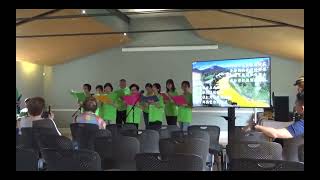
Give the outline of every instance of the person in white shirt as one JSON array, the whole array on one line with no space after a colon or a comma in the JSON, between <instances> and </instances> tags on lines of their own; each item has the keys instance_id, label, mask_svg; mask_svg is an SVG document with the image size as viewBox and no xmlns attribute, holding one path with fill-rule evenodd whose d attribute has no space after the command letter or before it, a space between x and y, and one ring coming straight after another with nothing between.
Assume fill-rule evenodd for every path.
<instances>
[{"instance_id":1,"label":"person in white shirt","mask_svg":"<svg viewBox=\"0 0 320 180\"><path fill-rule=\"evenodd\" d=\"M48 119L51 120L53 126L57 132L57 134L61 135L54 121L53 122L54 114L51 112L48 118L45 119L40 116L43 114L45 106L45 100L41 97L34 97L32 98L31 98L27 101L26 106L28 110L28 115L21 119L19 128L30 127L32 127L33 122L38 121L44 120Z\"/></svg>"}]
</instances>

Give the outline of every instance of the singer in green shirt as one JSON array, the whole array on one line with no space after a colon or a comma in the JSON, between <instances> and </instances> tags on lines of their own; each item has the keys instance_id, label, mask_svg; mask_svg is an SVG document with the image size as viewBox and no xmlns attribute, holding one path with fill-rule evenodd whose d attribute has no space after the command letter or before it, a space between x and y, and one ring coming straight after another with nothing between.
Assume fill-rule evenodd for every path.
<instances>
[{"instance_id":1,"label":"singer in green shirt","mask_svg":"<svg viewBox=\"0 0 320 180\"><path fill-rule=\"evenodd\" d=\"M181 88L183 92L183 94L187 102L188 103L181 106L179 106L178 113L178 120L180 127L181 130L186 131L187 131L188 127L192 121L192 93L190 93L190 85L189 81L183 81L181 85Z\"/></svg>"},{"instance_id":2,"label":"singer in green shirt","mask_svg":"<svg viewBox=\"0 0 320 180\"><path fill-rule=\"evenodd\" d=\"M97 115L102 118L103 118L103 109L102 111L103 102L97 101L97 109L95 113ZM97 85L96 88L96 95L102 95L103 93L103 86L101 85Z\"/></svg>"},{"instance_id":3,"label":"singer in green shirt","mask_svg":"<svg viewBox=\"0 0 320 180\"><path fill-rule=\"evenodd\" d=\"M168 125L177 125L177 124L178 107L177 106L171 98L173 96L178 96L178 94L176 91L176 89L174 83L172 79L168 79L166 82L166 94L169 98L169 100L166 100L164 101L165 105L165 110L166 120Z\"/></svg>"},{"instance_id":4,"label":"singer in green shirt","mask_svg":"<svg viewBox=\"0 0 320 180\"><path fill-rule=\"evenodd\" d=\"M139 102L139 100L136 104L135 108L134 106L134 109L132 105L127 105L127 116L126 123L134 124L137 128L138 129L141 121L141 117L142 111L141 106ZM131 84L129 88L131 92L131 94L129 95L139 94L139 86L135 84Z\"/></svg>"},{"instance_id":5,"label":"singer in green shirt","mask_svg":"<svg viewBox=\"0 0 320 180\"><path fill-rule=\"evenodd\" d=\"M149 104L145 102L141 104L143 109L143 115L145 124L145 128L148 129L149 121ZM144 96L151 97L149 96L154 96L154 93L152 89L152 85L151 83L147 83L145 86L145 88L146 92L145 92Z\"/></svg>"},{"instance_id":6,"label":"singer in green shirt","mask_svg":"<svg viewBox=\"0 0 320 180\"><path fill-rule=\"evenodd\" d=\"M123 124L127 121L126 120L127 107L122 98L124 97L122 96L128 95L130 94L130 90L127 86L126 84L126 80L125 79L121 79L119 82L119 85L120 89L115 92L118 96L118 98L116 102L117 106L117 111L116 124Z\"/></svg>"},{"instance_id":7,"label":"singer in green shirt","mask_svg":"<svg viewBox=\"0 0 320 180\"><path fill-rule=\"evenodd\" d=\"M161 91L161 87L159 83L155 83L152 87L155 96L156 95L158 97L159 101L150 103L149 108L149 124L148 129L158 130L161 128L163 119L164 117L164 105L163 98L160 93Z\"/></svg>"},{"instance_id":8,"label":"singer in green shirt","mask_svg":"<svg viewBox=\"0 0 320 180\"><path fill-rule=\"evenodd\" d=\"M115 123L116 121L116 117L117 111L116 104L113 100L113 102L109 104L108 103L104 103L102 107L103 111L103 118L107 123L108 124ZM104 93L107 95L114 96L115 94L113 92L113 85L112 87L111 83L106 83L104 86Z\"/></svg>"},{"instance_id":9,"label":"singer in green shirt","mask_svg":"<svg viewBox=\"0 0 320 180\"><path fill-rule=\"evenodd\" d=\"M86 97L92 97L93 94L90 93L91 89L91 85L89 84L84 84L83 87L83 91ZM79 100L78 99L78 104L80 108L81 106L80 111L81 113L84 112L82 106L83 102Z\"/></svg>"}]
</instances>

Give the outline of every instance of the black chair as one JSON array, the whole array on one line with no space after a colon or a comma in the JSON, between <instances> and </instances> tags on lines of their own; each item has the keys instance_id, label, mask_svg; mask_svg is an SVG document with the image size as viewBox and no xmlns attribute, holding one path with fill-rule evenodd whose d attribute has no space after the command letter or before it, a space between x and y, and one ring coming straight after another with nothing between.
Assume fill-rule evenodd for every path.
<instances>
[{"instance_id":1,"label":"black chair","mask_svg":"<svg viewBox=\"0 0 320 180\"><path fill-rule=\"evenodd\" d=\"M188 132L193 133L191 132L198 131L203 131L208 133L210 137L209 153L214 155L214 161L218 168L218 169L222 170L221 166L219 166L218 156L220 156L221 161L219 162L222 164L224 164L223 155L223 146L219 144L220 131L220 127L216 126L198 125L188 126ZM210 165L211 167L211 162Z\"/></svg>"},{"instance_id":2,"label":"black chair","mask_svg":"<svg viewBox=\"0 0 320 180\"><path fill-rule=\"evenodd\" d=\"M194 154L183 154L177 153L179 154L175 154L170 157L169 156L168 163L169 168L168 166L169 171L202 171L203 169L203 160L201 156Z\"/></svg>"},{"instance_id":3,"label":"black chair","mask_svg":"<svg viewBox=\"0 0 320 180\"><path fill-rule=\"evenodd\" d=\"M157 153L141 153L136 155L136 163L137 171L201 171L202 169L203 162L201 157L197 155L189 154L174 154L165 159L162 158L161 154Z\"/></svg>"},{"instance_id":4,"label":"black chair","mask_svg":"<svg viewBox=\"0 0 320 180\"><path fill-rule=\"evenodd\" d=\"M66 150L46 149L42 149L43 155L45 160L47 164L47 170L50 171L101 171L101 161L100 157L98 153L90 150Z\"/></svg>"},{"instance_id":5,"label":"black chair","mask_svg":"<svg viewBox=\"0 0 320 180\"><path fill-rule=\"evenodd\" d=\"M163 157L163 158L167 158L173 155L178 153L181 154L190 154L199 155L202 159L203 164L202 168L204 169L206 166L206 161L208 153L209 148L209 144L205 140L194 138L188 137L184 137L182 138L181 138L160 139L159 145L160 147L160 152Z\"/></svg>"},{"instance_id":6,"label":"black chair","mask_svg":"<svg viewBox=\"0 0 320 180\"><path fill-rule=\"evenodd\" d=\"M159 142L159 149L160 153L164 159L168 158L171 155L175 153L175 147L176 141L174 139L168 138L166 139L160 139Z\"/></svg>"},{"instance_id":7,"label":"black chair","mask_svg":"<svg viewBox=\"0 0 320 180\"><path fill-rule=\"evenodd\" d=\"M111 131L107 129L99 129L96 133L96 138L99 137L111 137L112 135Z\"/></svg>"},{"instance_id":8,"label":"black chair","mask_svg":"<svg viewBox=\"0 0 320 180\"><path fill-rule=\"evenodd\" d=\"M59 135L59 133L54 123L51 119L41 119L43 120L33 121L32 122L32 127L34 131L35 129L37 133L38 132L42 134L57 135Z\"/></svg>"},{"instance_id":9,"label":"black chair","mask_svg":"<svg viewBox=\"0 0 320 180\"><path fill-rule=\"evenodd\" d=\"M136 170L139 171L169 171L168 160L163 160L160 153L138 153L140 154L136 154L135 161L136 159Z\"/></svg>"},{"instance_id":10,"label":"black chair","mask_svg":"<svg viewBox=\"0 0 320 180\"><path fill-rule=\"evenodd\" d=\"M235 142L232 146L230 152L230 146L228 145L227 151L229 159L238 159L242 158L253 159L261 159L278 160L282 160L282 148L280 144L273 142L267 142L263 141L257 142L251 142L247 141L249 142Z\"/></svg>"},{"instance_id":11,"label":"black chair","mask_svg":"<svg viewBox=\"0 0 320 180\"><path fill-rule=\"evenodd\" d=\"M300 162L296 162L279 160L275 160L257 159L233 159L230 164L230 170L233 171L304 171L304 164Z\"/></svg>"},{"instance_id":12,"label":"black chair","mask_svg":"<svg viewBox=\"0 0 320 180\"><path fill-rule=\"evenodd\" d=\"M120 130L120 134L123 136L126 136L137 137L139 133L140 133L144 130L131 129L128 129L124 130Z\"/></svg>"},{"instance_id":13,"label":"black chair","mask_svg":"<svg viewBox=\"0 0 320 180\"><path fill-rule=\"evenodd\" d=\"M298 154L299 160L300 162L304 162L304 144L303 144L299 146L298 150Z\"/></svg>"},{"instance_id":14,"label":"black chair","mask_svg":"<svg viewBox=\"0 0 320 180\"><path fill-rule=\"evenodd\" d=\"M171 136L171 132L174 131L178 131L181 129L176 125L162 125L161 129L159 131L160 139L164 139L172 137Z\"/></svg>"},{"instance_id":15,"label":"black chair","mask_svg":"<svg viewBox=\"0 0 320 180\"><path fill-rule=\"evenodd\" d=\"M101 161L101 165L102 169L106 170L107 169L112 169L114 166L113 156L112 151L112 147L113 139L112 137L100 136L101 137L96 137L94 143L94 151L95 151L100 155Z\"/></svg>"},{"instance_id":16,"label":"black chair","mask_svg":"<svg viewBox=\"0 0 320 180\"><path fill-rule=\"evenodd\" d=\"M285 139L283 141L283 159L289 161L295 161L299 162L299 152L298 150L300 145L304 144L304 136L300 136L295 138Z\"/></svg>"},{"instance_id":17,"label":"black chair","mask_svg":"<svg viewBox=\"0 0 320 180\"><path fill-rule=\"evenodd\" d=\"M72 140L77 143L79 149L84 149L93 150L94 148L94 142L97 132L99 129L98 125L94 124L84 123L71 123L70 126L72 136Z\"/></svg>"},{"instance_id":18,"label":"black chair","mask_svg":"<svg viewBox=\"0 0 320 180\"><path fill-rule=\"evenodd\" d=\"M235 136L234 141L240 142L245 141L258 141L256 142L263 141L269 141L269 138L262 133L263 132L251 131L247 132L243 132L242 127L236 127L235 130Z\"/></svg>"},{"instance_id":19,"label":"black chair","mask_svg":"<svg viewBox=\"0 0 320 180\"><path fill-rule=\"evenodd\" d=\"M132 130L126 130L121 132L122 135L124 136L128 136L135 137L139 140L140 144L140 152L143 153L159 153L159 133L158 131L147 129L149 130L134 130L130 129Z\"/></svg>"},{"instance_id":20,"label":"black chair","mask_svg":"<svg viewBox=\"0 0 320 180\"><path fill-rule=\"evenodd\" d=\"M71 139L68 138L64 136L50 135L41 135L40 138L40 149L49 148L54 149L71 150L73 149L73 145Z\"/></svg>"},{"instance_id":21,"label":"black chair","mask_svg":"<svg viewBox=\"0 0 320 180\"><path fill-rule=\"evenodd\" d=\"M16 147L16 171L37 171L38 169L38 155L33 149L29 149L21 147Z\"/></svg>"},{"instance_id":22,"label":"black chair","mask_svg":"<svg viewBox=\"0 0 320 180\"><path fill-rule=\"evenodd\" d=\"M21 128L21 135L18 136L19 141L18 144L19 146L27 148L31 148L35 147L33 145L33 137L32 128L30 127L26 128Z\"/></svg>"},{"instance_id":23,"label":"black chair","mask_svg":"<svg viewBox=\"0 0 320 180\"><path fill-rule=\"evenodd\" d=\"M130 123L125 123L127 124L122 124L121 129L122 130L129 130L130 129L137 130L137 128L136 124Z\"/></svg>"},{"instance_id":24,"label":"black chair","mask_svg":"<svg viewBox=\"0 0 320 180\"><path fill-rule=\"evenodd\" d=\"M222 147L219 143L220 132L220 128L217 126L198 125L197 125L193 125L188 127L188 132L200 131L204 131L208 133L210 137L210 150L211 154L217 154L222 152Z\"/></svg>"},{"instance_id":25,"label":"black chair","mask_svg":"<svg viewBox=\"0 0 320 180\"><path fill-rule=\"evenodd\" d=\"M204 140L209 143L209 147L210 145L210 137L208 132L204 131L194 131L190 130L192 131L188 131L188 136L194 138L198 138Z\"/></svg>"},{"instance_id":26,"label":"black chair","mask_svg":"<svg viewBox=\"0 0 320 180\"><path fill-rule=\"evenodd\" d=\"M106 126L106 130L109 130L111 133L112 137L115 137L119 135L120 134L121 126L120 124L110 124Z\"/></svg>"},{"instance_id":27,"label":"black chair","mask_svg":"<svg viewBox=\"0 0 320 180\"><path fill-rule=\"evenodd\" d=\"M170 137L173 138L183 138L187 136L188 136L188 132L187 131L183 131L179 130L177 131L173 131L170 133Z\"/></svg>"},{"instance_id":28,"label":"black chair","mask_svg":"<svg viewBox=\"0 0 320 180\"><path fill-rule=\"evenodd\" d=\"M208 133L204 131L192 131L186 132L188 131L184 131L178 130L180 131L172 131L171 134L171 138L177 139L186 137L195 138L201 139L205 141L210 145L210 137Z\"/></svg>"},{"instance_id":29,"label":"black chair","mask_svg":"<svg viewBox=\"0 0 320 180\"><path fill-rule=\"evenodd\" d=\"M135 155L140 152L140 143L138 139L134 137L124 136L119 136L113 139L114 140L112 144L112 151L113 159L116 165L112 168L118 169L125 170L132 170L132 171L136 170L135 163Z\"/></svg>"},{"instance_id":30,"label":"black chair","mask_svg":"<svg viewBox=\"0 0 320 180\"><path fill-rule=\"evenodd\" d=\"M145 130L140 134L138 135L138 139L140 142L140 152L149 153L158 153L159 151L159 138L160 140L159 132L154 130Z\"/></svg>"},{"instance_id":31,"label":"black chair","mask_svg":"<svg viewBox=\"0 0 320 180\"><path fill-rule=\"evenodd\" d=\"M35 150L39 151L40 145L40 136L53 135L59 135L59 133L54 123L51 119L40 119L42 120L33 121L32 124L32 125L33 145Z\"/></svg>"}]
</instances>

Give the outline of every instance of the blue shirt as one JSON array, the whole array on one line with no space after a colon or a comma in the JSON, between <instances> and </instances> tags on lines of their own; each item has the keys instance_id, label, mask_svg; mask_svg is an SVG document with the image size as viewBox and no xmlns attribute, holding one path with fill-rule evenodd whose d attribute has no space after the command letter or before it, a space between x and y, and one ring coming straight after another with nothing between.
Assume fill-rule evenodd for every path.
<instances>
[{"instance_id":1,"label":"blue shirt","mask_svg":"<svg viewBox=\"0 0 320 180\"><path fill-rule=\"evenodd\" d=\"M304 134L304 121L305 120L301 119L288 126L287 129L294 138Z\"/></svg>"}]
</instances>

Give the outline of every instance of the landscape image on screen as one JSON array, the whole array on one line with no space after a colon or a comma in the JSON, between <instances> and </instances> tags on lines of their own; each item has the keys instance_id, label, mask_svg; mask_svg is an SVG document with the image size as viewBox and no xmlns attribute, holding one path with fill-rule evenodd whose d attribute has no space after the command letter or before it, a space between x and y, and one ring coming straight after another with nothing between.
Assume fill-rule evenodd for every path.
<instances>
[{"instance_id":1,"label":"landscape image on screen","mask_svg":"<svg viewBox=\"0 0 320 180\"><path fill-rule=\"evenodd\" d=\"M253 58L230 60L198 61L192 63L192 76L193 106L216 107L228 107L232 106L245 107L270 107L270 90L271 82L270 57L262 57L260 58Z\"/></svg>"}]
</instances>

